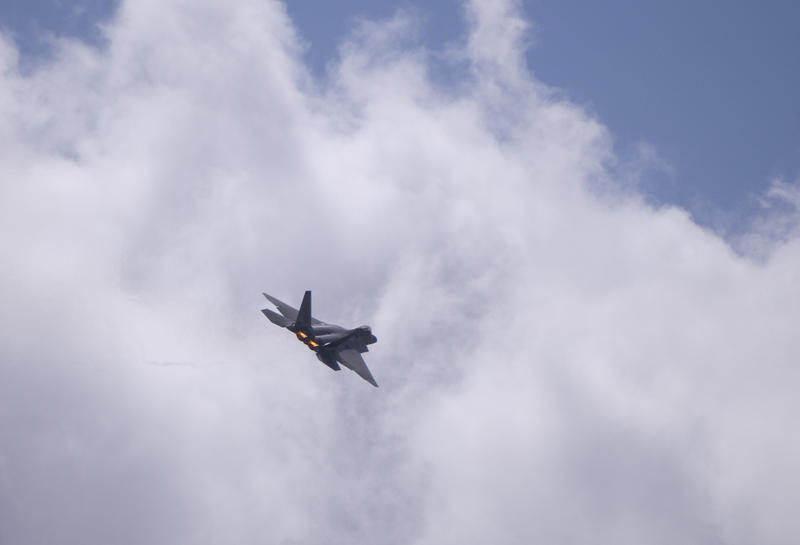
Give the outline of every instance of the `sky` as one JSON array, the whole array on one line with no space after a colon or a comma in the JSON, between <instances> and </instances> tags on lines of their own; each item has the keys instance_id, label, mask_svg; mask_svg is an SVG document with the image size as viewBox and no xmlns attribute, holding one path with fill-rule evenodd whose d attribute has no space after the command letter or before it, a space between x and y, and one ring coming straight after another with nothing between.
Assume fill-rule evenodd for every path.
<instances>
[{"instance_id":1,"label":"sky","mask_svg":"<svg viewBox=\"0 0 800 545\"><path fill-rule=\"evenodd\" d=\"M791 1L745 2L640 2L621 0L606 2L526 0L517 4L529 26L525 54L528 67L540 81L600 119L612 132L618 177L633 177L640 193L654 204L675 204L690 211L695 221L730 239L744 234L763 209L762 197L776 181L794 182L800 175L800 44L800 36L792 25L800 16L800 6ZM336 62L339 46L359 19L386 19L399 10L415 13L414 41L428 49L434 63L467 29L459 0L393 1L346 0L335 2L296 0L287 3L287 10L300 35L305 65L318 79L325 80L326 66ZM0 25L13 35L26 63L34 64L51 53L51 36L72 36L96 45L103 44L103 33L96 25L112 17L118 2L109 0L34 0L6 5L0 12ZM434 75L446 83L454 78L451 64L438 63Z\"/></svg>"},{"instance_id":2,"label":"sky","mask_svg":"<svg viewBox=\"0 0 800 545\"><path fill-rule=\"evenodd\" d=\"M0 389L0 544L89 543L577 543L794 544L800 537L794 506L800 501L800 439L789 424L798 412L800 291L800 188L798 184L796 71L782 70L798 60L788 3L741 8L711 27L714 12L695 11L697 24L664 7L647 9L616 2L608 13L507 0L405 4L345 3L339 12L307 2L140 0L116 4L35 2L0 9ZM313 289L315 317L347 326L370 324L378 339L365 358L381 388L375 389L347 369L336 374L260 314L262 290L291 303ZM627 20L616 33L601 22Z\"/></svg>"},{"instance_id":3,"label":"sky","mask_svg":"<svg viewBox=\"0 0 800 545\"><path fill-rule=\"evenodd\" d=\"M613 133L615 150L619 158L634 163L644 151L650 160L647 173L640 181L640 190L654 203L677 204L690 210L697 221L720 232L733 234L746 227L748 219L759 210L758 198L774 179L795 180L800 174L800 38L793 23L800 18L800 6L795 2L650 2L615 0L600 3L573 0L558 2L530 0L519 5L530 26L526 62L537 78L596 115ZM324 3L297 0L287 5L308 44L307 58L318 73L335 56L336 44L354 18L387 16L394 9L415 9L423 15L423 42L437 48L454 39L464 23L456 1L446 0L427 3L369 2Z\"/></svg>"}]
</instances>

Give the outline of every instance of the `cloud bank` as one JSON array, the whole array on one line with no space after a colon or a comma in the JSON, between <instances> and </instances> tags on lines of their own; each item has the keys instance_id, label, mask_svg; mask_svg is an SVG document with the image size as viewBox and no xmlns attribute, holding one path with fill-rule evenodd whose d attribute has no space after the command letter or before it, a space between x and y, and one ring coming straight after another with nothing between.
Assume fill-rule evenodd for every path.
<instances>
[{"instance_id":1,"label":"cloud bank","mask_svg":"<svg viewBox=\"0 0 800 545\"><path fill-rule=\"evenodd\" d=\"M363 23L344 44L325 81L314 80L303 65L300 40L280 3L242 0L231 7L213 1L125 2L106 30L109 47L100 51L69 40L58 43L56 59L30 74L20 74L15 47L7 37L0 40L0 291L0 543L581 543L796 543L800 537L794 506L800 502L800 442L791 424L797 412L800 242L784 227L779 240L755 237L752 244L769 249L763 262L736 255L723 239L697 226L683 209L653 207L613 178L611 137L601 123L535 79L524 64L525 26L514 2L469 2L464 7L471 31L448 58L457 80L435 85L433 55L408 39L418 21L402 13L388 21ZM368 360L381 388L375 391L347 371L335 375L259 314L261 290L290 300L313 288L316 316L345 325L371 323L379 339ZM769 198L797 195L793 185L782 184Z\"/></svg>"}]
</instances>

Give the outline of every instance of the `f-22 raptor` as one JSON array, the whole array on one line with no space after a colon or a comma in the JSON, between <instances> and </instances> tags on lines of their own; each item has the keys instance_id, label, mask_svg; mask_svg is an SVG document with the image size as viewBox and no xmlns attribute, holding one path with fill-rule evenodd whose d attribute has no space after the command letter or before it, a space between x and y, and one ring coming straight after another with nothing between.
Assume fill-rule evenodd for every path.
<instances>
[{"instance_id":1,"label":"f-22 raptor","mask_svg":"<svg viewBox=\"0 0 800 545\"><path fill-rule=\"evenodd\" d=\"M376 388L378 385L369 370L361 354L368 351L367 345L377 342L369 326L361 326L354 329L347 329L340 326L323 322L311 316L311 291L306 291L299 310L265 293L262 294L276 306L280 314L268 309L262 309L262 313L273 323L287 329L295 334L297 338L315 352L318 359L333 370L340 370L339 363L352 370Z\"/></svg>"}]
</instances>

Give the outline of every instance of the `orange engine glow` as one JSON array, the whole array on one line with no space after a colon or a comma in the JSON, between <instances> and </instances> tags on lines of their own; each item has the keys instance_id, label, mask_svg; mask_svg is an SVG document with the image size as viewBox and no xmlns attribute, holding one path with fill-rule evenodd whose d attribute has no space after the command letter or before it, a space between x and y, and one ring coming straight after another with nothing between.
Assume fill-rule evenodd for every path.
<instances>
[{"instance_id":1,"label":"orange engine glow","mask_svg":"<svg viewBox=\"0 0 800 545\"><path fill-rule=\"evenodd\" d=\"M302 339L306 339L308 336L307 334L301 331L300 330L297 334L298 337Z\"/></svg>"},{"instance_id":2,"label":"orange engine glow","mask_svg":"<svg viewBox=\"0 0 800 545\"><path fill-rule=\"evenodd\" d=\"M308 343L308 345L315 348L319 346L318 343L312 340L309 340Z\"/></svg>"}]
</instances>

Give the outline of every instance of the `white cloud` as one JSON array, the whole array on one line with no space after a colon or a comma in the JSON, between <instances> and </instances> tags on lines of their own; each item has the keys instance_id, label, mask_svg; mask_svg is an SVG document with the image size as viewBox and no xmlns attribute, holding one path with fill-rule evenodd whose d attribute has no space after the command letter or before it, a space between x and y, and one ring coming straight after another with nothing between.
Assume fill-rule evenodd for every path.
<instances>
[{"instance_id":1,"label":"white cloud","mask_svg":"<svg viewBox=\"0 0 800 545\"><path fill-rule=\"evenodd\" d=\"M0 543L75 542L443 543L612 541L618 543L795 543L800 532L790 507L798 502L800 443L790 430L797 403L798 242L794 237L778 241L763 265L743 258L677 208L651 209L635 194L596 191L614 160L607 130L581 109L551 94L523 66L524 25L513 3L468 3L472 31L463 48L472 71L445 93L429 82L426 52L400 39L417 24L410 17L366 25L345 45L328 87L317 92L300 59L297 38L281 4L242 1L224 9L213 2L140 2L124 4L108 30L109 48L102 52L64 41L54 62L25 77L16 72L16 53L6 39L0 47L0 174L1 336L0 347ZM260 289L288 299L314 288L316 312L344 325L371 322L379 339L368 361L382 388L375 391L348 371L334 375L258 314Z\"/></svg>"},{"instance_id":2,"label":"white cloud","mask_svg":"<svg viewBox=\"0 0 800 545\"><path fill-rule=\"evenodd\" d=\"M791 242L797 240L797 236L800 231L800 178L793 183L779 178L772 180L767 191L758 201L760 208L749 221L748 229L731 237L733 246L744 255L749 255L761 260L776 259L775 253L782 254L782 248L791 247Z\"/></svg>"}]
</instances>

